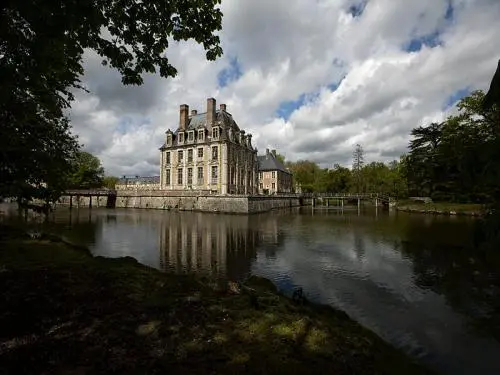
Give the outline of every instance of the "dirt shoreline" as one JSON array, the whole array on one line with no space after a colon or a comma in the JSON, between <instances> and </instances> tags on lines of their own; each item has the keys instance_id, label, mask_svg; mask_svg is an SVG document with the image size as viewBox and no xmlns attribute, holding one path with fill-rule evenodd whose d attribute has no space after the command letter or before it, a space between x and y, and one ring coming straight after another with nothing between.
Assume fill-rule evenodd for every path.
<instances>
[{"instance_id":1,"label":"dirt shoreline","mask_svg":"<svg viewBox=\"0 0 500 375\"><path fill-rule=\"evenodd\" d=\"M36 239L3 227L0 231L0 286L3 292L0 297L0 373L44 374L49 373L92 374L100 373L143 374L167 373L172 374L243 373L279 373L308 374L312 373L359 374L421 374L430 372L352 320L345 314L330 307L312 304L300 298L293 300L279 293L269 280L252 276L243 284L223 282L187 275L167 274L140 264L130 257L116 259L94 258L84 249L76 248L54 238Z\"/></svg>"}]
</instances>

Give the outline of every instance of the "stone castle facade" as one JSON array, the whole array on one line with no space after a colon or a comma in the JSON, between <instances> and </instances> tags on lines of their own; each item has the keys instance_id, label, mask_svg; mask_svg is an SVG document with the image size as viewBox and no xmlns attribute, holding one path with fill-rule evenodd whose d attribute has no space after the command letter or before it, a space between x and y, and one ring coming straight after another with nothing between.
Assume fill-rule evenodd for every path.
<instances>
[{"instance_id":1,"label":"stone castle facade","mask_svg":"<svg viewBox=\"0 0 500 375\"><path fill-rule=\"evenodd\" d=\"M257 151L251 144L252 135L239 128L225 104L221 104L219 109L216 108L216 100L208 97L206 107L206 112L199 113L195 110L189 111L189 106L185 104L180 106L178 127L173 131L169 129L166 133L165 143L160 149L160 173L159 186L160 190L194 191L221 194L257 194L259 189L258 178L258 164Z\"/></svg>"}]
</instances>

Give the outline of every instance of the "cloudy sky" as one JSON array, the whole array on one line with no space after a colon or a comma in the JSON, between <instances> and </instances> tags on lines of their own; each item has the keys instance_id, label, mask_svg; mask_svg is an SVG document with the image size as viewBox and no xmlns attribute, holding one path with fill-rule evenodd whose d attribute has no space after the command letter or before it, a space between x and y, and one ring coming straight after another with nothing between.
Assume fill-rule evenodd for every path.
<instances>
[{"instance_id":1,"label":"cloudy sky","mask_svg":"<svg viewBox=\"0 0 500 375\"><path fill-rule=\"evenodd\" d=\"M83 80L90 93L79 92L70 115L74 129L85 149L100 158L108 174L121 175L159 175L159 150L167 129L176 129L179 119L179 105L185 103L192 109L205 110L206 98L215 97L218 104L225 103L240 127L252 133L254 143L261 153L267 148L276 149L290 160L310 159L327 168L336 163L350 166L353 146L359 142L365 149L367 161L390 161L405 152L411 128L444 118L452 110L457 100L474 89L487 89L500 55L500 0L222 0L223 29L220 33L224 56L214 62L206 62L203 48L191 42L172 45L167 54L180 73L172 80L152 75L145 77L145 84L140 87L122 85L118 73L100 64L100 59L90 52L85 55L86 73Z\"/></svg>"}]
</instances>

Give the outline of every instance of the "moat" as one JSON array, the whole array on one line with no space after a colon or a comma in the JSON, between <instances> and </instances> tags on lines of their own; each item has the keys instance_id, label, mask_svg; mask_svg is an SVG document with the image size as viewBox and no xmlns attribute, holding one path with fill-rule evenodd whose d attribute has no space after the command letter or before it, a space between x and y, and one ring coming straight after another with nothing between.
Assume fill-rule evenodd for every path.
<instances>
[{"instance_id":1,"label":"moat","mask_svg":"<svg viewBox=\"0 0 500 375\"><path fill-rule=\"evenodd\" d=\"M56 211L50 222L42 225L72 242L87 246L93 254L111 257L131 256L144 264L170 272L195 272L234 280L243 279L251 274L268 277L282 290L289 292L297 287L302 287L307 297L314 301L329 304L341 310L391 343L439 371L450 374L495 374L500 372L500 255L482 255L472 249L473 218L429 216L370 210L358 215L357 210L315 210L300 208L247 216L151 210L115 209L73 209L61 208Z\"/></svg>"}]
</instances>

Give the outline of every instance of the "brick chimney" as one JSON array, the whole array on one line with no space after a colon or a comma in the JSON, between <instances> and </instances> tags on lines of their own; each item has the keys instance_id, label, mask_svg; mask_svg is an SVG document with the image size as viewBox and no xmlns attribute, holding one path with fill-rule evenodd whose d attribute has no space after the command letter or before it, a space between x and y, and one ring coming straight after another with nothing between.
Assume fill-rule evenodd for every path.
<instances>
[{"instance_id":1,"label":"brick chimney","mask_svg":"<svg viewBox=\"0 0 500 375\"><path fill-rule=\"evenodd\" d=\"M269 153L270 153L268 148L266 148L266 159L270 158L269 157Z\"/></svg>"},{"instance_id":2,"label":"brick chimney","mask_svg":"<svg viewBox=\"0 0 500 375\"><path fill-rule=\"evenodd\" d=\"M226 104L220 104L220 110L222 111L226 111Z\"/></svg>"},{"instance_id":3,"label":"brick chimney","mask_svg":"<svg viewBox=\"0 0 500 375\"><path fill-rule=\"evenodd\" d=\"M180 118L179 127L181 130L185 130L187 127L188 122L189 118L189 107L187 104L183 104L181 105L180 106Z\"/></svg>"},{"instance_id":4,"label":"brick chimney","mask_svg":"<svg viewBox=\"0 0 500 375\"><path fill-rule=\"evenodd\" d=\"M207 123L209 126L213 125L213 124L215 121L216 115L215 117L216 111L216 100L213 98L208 98L207 101Z\"/></svg>"},{"instance_id":5,"label":"brick chimney","mask_svg":"<svg viewBox=\"0 0 500 375\"><path fill-rule=\"evenodd\" d=\"M197 111L198 110L194 109L192 110L191 111L191 116L193 116L197 115Z\"/></svg>"}]
</instances>

